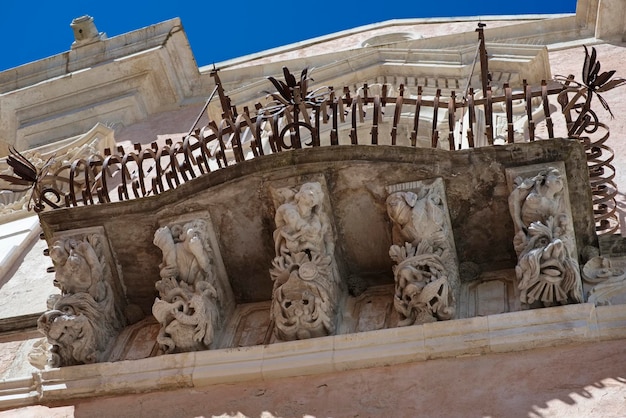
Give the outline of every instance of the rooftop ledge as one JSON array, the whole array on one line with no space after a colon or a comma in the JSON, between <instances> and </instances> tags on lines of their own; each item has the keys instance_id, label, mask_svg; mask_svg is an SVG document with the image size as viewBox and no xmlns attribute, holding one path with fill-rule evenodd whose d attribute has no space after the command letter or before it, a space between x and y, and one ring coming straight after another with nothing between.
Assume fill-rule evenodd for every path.
<instances>
[{"instance_id":1,"label":"rooftop ledge","mask_svg":"<svg viewBox=\"0 0 626 418\"><path fill-rule=\"evenodd\" d=\"M572 344L591 343L626 338L626 305L601 306L585 303L404 327L248 347L194 352L166 355L144 359L66 367L36 372L29 377L0 381L0 410L59 401L71 403L72 399L148 392L181 388L197 388L209 385L328 373L437 359L519 351Z\"/></svg>"}]
</instances>

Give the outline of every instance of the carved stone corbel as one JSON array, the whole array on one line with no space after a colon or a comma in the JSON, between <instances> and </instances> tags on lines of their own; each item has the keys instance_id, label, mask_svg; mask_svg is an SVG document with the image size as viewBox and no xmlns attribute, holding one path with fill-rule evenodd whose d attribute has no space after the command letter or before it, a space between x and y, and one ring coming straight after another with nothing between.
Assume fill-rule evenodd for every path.
<instances>
[{"instance_id":1,"label":"carved stone corbel","mask_svg":"<svg viewBox=\"0 0 626 418\"><path fill-rule=\"evenodd\" d=\"M271 317L274 323L274 335L280 340L292 340L331 335L335 333L338 312L343 290L334 259L335 238L332 226L324 204L325 196L320 182L309 182L295 188L281 188L273 191L276 208L275 219L276 228L273 234L276 255L272 263L270 274L274 282L271 307Z\"/></svg>"},{"instance_id":2,"label":"carved stone corbel","mask_svg":"<svg viewBox=\"0 0 626 418\"><path fill-rule=\"evenodd\" d=\"M386 201L388 215L393 223L392 232L393 244L388 252L395 264L393 268L395 283L394 306L400 317L398 325L403 326L452 319L456 313L456 295L460 290L460 282L456 254L442 180L437 179L428 181L419 181L388 187L389 195Z\"/></svg>"},{"instance_id":3,"label":"carved stone corbel","mask_svg":"<svg viewBox=\"0 0 626 418\"><path fill-rule=\"evenodd\" d=\"M160 266L160 279L155 285L160 295L155 300L152 309L153 314L162 327L156 340L164 353L204 350L213 347L216 331L222 324L222 311L223 293L217 275L210 241L207 221L200 219L196 219L182 223L175 223L161 227L154 234L154 244L162 250L162 262Z\"/></svg>"},{"instance_id":4,"label":"carved stone corbel","mask_svg":"<svg viewBox=\"0 0 626 418\"><path fill-rule=\"evenodd\" d=\"M85 233L65 237L55 240L49 251L55 268L55 278L54 283L61 291L61 295L52 295L48 301L48 310L38 320L38 329L45 335L50 346L48 364L56 367L105 361L112 342L119 332L126 324L124 313L126 302L120 285L112 275L110 255L103 233Z\"/></svg>"},{"instance_id":5,"label":"carved stone corbel","mask_svg":"<svg viewBox=\"0 0 626 418\"><path fill-rule=\"evenodd\" d=\"M544 167L535 171L529 176L517 176L514 181L514 187L509 197L509 208L515 228L514 245L518 258L516 269L521 304L530 307L546 307L554 305L583 302L582 287L573 226L569 209L569 201L565 198L567 191L565 180L560 170L554 167Z\"/></svg>"}]
</instances>

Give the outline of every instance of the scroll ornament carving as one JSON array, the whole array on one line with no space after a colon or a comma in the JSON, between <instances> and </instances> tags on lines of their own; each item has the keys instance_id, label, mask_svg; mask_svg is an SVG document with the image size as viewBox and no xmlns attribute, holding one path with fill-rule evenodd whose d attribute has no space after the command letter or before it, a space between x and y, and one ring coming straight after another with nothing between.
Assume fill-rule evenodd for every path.
<instances>
[{"instance_id":1,"label":"scroll ornament carving","mask_svg":"<svg viewBox=\"0 0 626 418\"><path fill-rule=\"evenodd\" d=\"M74 237L56 241L50 249L50 254L55 267L55 286L61 289L61 295L52 295L48 301L49 310L38 319L38 329L47 337L47 341L51 345L49 363L52 367L57 367L98 362L103 360L111 342L126 323L120 304L116 302L111 285L113 279L102 248L103 237L97 234L90 234L81 239Z\"/></svg>"},{"instance_id":2,"label":"scroll ornament carving","mask_svg":"<svg viewBox=\"0 0 626 418\"><path fill-rule=\"evenodd\" d=\"M551 167L538 173L534 178L515 179L516 187L509 196L509 208L515 227L514 247L518 255L518 262L516 269L521 302L528 305L547 306L582 301L582 290L579 266L576 255L573 227L567 213L563 196L564 184L559 170Z\"/></svg>"},{"instance_id":3,"label":"scroll ornament carving","mask_svg":"<svg viewBox=\"0 0 626 418\"><path fill-rule=\"evenodd\" d=\"M610 259L602 256L598 256L590 259L584 266L582 272L584 282L592 287L588 292L587 302L596 304L596 306L609 305L616 303L624 303L626 300L626 270L613 266Z\"/></svg>"},{"instance_id":4,"label":"scroll ornament carving","mask_svg":"<svg viewBox=\"0 0 626 418\"><path fill-rule=\"evenodd\" d=\"M160 295L155 300L152 309L153 315L162 326L156 341L164 353L182 352L209 349L214 340L215 331L219 324L220 315L219 304L220 296L216 287L216 279L210 244L208 240L208 224L203 220L195 220L181 225L165 226L158 229L154 236L154 244L161 249L163 256L160 266L160 279L155 285Z\"/></svg>"},{"instance_id":5,"label":"scroll ornament carving","mask_svg":"<svg viewBox=\"0 0 626 418\"><path fill-rule=\"evenodd\" d=\"M275 324L274 333L279 340L292 340L331 335L335 332L335 323L340 295L340 284L332 265L334 250L334 238L331 224L323 208L324 195L320 182L304 183L299 189L282 188L277 191L276 198L281 203L276 210L275 218L276 228L273 234L276 254L269 273L274 281L271 310L271 317Z\"/></svg>"},{"instance_id":6,"label":"scroll ornament carving","mask_svg":"<svg viewBox=\"0 0 626 418\"><path fill-rule=\"evenodd\" d=\"M392 235L393 243L389 251L390 256L395 263L393 268L395 283L394 306L400 317L398 326L404 326L451 319L456 312L456 303L449 279L454 270L455 260L447 237L450 232L446 230L446 216L441 199L432 188L423 188L418 194L410 191L401 191L390 194L386 202L388 214L393 223Z\"/></svg>"}]
</instances>

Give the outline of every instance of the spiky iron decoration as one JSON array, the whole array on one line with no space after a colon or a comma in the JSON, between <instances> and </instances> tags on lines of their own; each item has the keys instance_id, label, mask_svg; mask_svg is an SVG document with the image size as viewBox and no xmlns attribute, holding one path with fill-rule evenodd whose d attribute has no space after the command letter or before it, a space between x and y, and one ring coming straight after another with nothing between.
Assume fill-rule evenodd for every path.
<instances>
[{"instance_id":1,"label":"spiky iron decoration","mask_svg":"<svg viewBox=\"0 0 626 418\"><path fill-rule=\"evenodd\" d=\"M300 75L300 80L296 82L296 77L285 67L283 66L284 82L273 77L267 77L277 90L277 93L264 92L273 99L267 105L260 109L258 115L264 120L272 120L272 125L277 135L272 139L278 143L280 148L286 149L293 148L301 148L300 127L308 130L311 135L311 142L305 145L319 144L319 124L320 108L324 102L329 100L332 96L332 87L321 87L312 91L308 92L310 78L308 68L304 68ZM286 117L288 123L279 130L277 120L282 117ZM291 145L286 145L283 139L288 131L291 132ZM312 110L315 122L312 122L308 109Z\"/></svg>"},{"instance_id":2,"label":"spiky iron decoration","mask_svg":"<svg viewBox=\"0 0 626 418\"><path fill-rule=\"evenodd\" d=\"M626 84L626 79L620 78L611 79L617 70L612 70L600 73L601 65L597 58L597 54L595 48L591 47L591 54L585 45L585 59L582 72L582 83L575 81L572 76L567 77L559 76L554 77L565 84L566 88L563 92L558 95L558 100L562 107L564 113L574 110L578 113L578 117L568 129L569 136L579 136L584 132L591 133L595 132L599 126L599 120L596 113L591 108L591 102L595 92L595 94L605 110L609 112L611 118L615 118L607 102L599 93L603 93ZM576 93L572 99L568 98L567 92L574 92ZM585 98L584 102L577 103L581 97Z\"/></svg>"},{"instance_id":3,"label":"spiky iron decoration","mask_svg":"<svg viewBox=\"0 0 626 418\"><path fill-rule=\"evenodd\" d=\"M612 78L616 72L615 70L601 72L601 66L595 48L591 48L591 54L585 45L585 59L582 72L582 83L575 81L573 75L566 77L557 75L555 79L563 84L564 88L557 98L567 122L568 136L572 138L577 138L583 143L587 157L587 161L594 208L594 216L596 224L596 231L603 234L614 233L619 226L619 220L616 213L616 206L615 197L617 193L617 186L613 180L615 176L615 168L612 164L614 153L611 147L605 144L609 137L609 127L600 121L596 113L591 107L593 96L597 96L604 109L614 118L613 114L607 102L600 94L626 84L626 78ZM572 120L572 110L577 114L576 119ZM568 93L573 93L571 99Z\"/></svg>"},{"instance_id":4,"label":"spiky iron decoration","mask_svg":"<svg viewBox=\"0 0 626 418\"><path fill-rule=\"evenodd\" d=\"M40 170L13 147L10 147L10 153L7 159L8 165L12 168L14 175L10 175L0 174L0 179L4 180L14 187L3 189L14 192L21 192L31 190L31 195L26 209L38 212L44 211L44 204L56 209L62 207L57 204L61 201L61 196L59 192L50 186L45 184L44 180L47 175L50 168L54 162L54 156L47 160ZM53 194L56 198L56 202L52 201L45 196L49 193Z\"/></svg>"},{"instance_id":5,"label":"spiky iron decoration","mask_svg":"<svg viewBox=\"0 0 626 418\"><path fill-rule=\"evenodd\" d=\"M304 106L316 106L323 102L330 92L328 87L321 87L310 92L308 90L309 82L314 80L308 76L308 68L304 68L301 73L299 82L294 75L289 71L287 67L283 67L283 71L285 82L272 77L267 77L277 90L278 93L264 92L273 99L268 105L263 108L263 115L267 117L283 112L287 107L294 106L300 107L302 111Z\"/></svg>"}]
</instances>

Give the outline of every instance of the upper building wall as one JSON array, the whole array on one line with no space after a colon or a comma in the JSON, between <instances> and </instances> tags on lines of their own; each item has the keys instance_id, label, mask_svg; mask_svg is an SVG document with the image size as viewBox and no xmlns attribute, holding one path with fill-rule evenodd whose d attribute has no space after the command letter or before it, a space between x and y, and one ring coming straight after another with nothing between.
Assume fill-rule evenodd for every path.
<instances>
[{"instance_id":1,"label":"upper building wall","mask_svg":"<svg viewBox=\"0 0 626 418\"><path fill-rule=\"evenodd\" d=\"M86 132L99 122L111 126L129 125L144 119L155 113L178 108L193 99L199 74L186 37L179 19L174 19L112 38L103 38L90 43L75 46L68 52L8 70L0 73L0 137L4 140L0 145L0 155L6 155L8 146L13 145L19 150L29 149Z\"/></svg>"}]
</instances>

